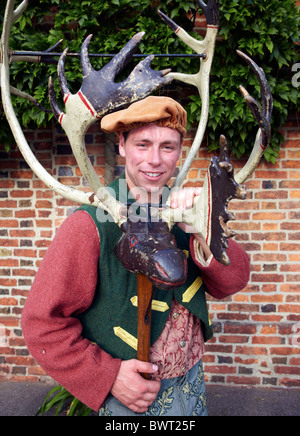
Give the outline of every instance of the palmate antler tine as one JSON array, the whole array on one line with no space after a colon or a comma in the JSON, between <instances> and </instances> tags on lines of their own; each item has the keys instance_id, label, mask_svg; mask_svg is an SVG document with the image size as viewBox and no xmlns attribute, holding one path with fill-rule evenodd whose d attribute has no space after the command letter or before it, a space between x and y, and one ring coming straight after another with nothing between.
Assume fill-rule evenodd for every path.
<instances>
[{"instance_id":1,"label":"palmate antler tine","mask_svg":"<svg viewBox=\"0 0 300 436\"><path fill-rule=\"evenodd\" d=\"M175 22L161 11L159 10L158 9L158 13L163 22L168 25L173 32L188 46L193 49L196 53L200 54L202 53L204 49L204 45L203 41L198 40L192 37L182 28ZM191 77L189 76L193 76L189 74L182 74L182 76ZM176 75L176 72L171 74Z\"/></svg>"},{"instance_id":2,"label":"palmate antler tine","mask_svg":"<svg viewBox=\"0 0 300 436\"><path fill-rule=\"evenodd\" d=\"M67 47L62 54L59 60L57 68L60 87L63 95L65 101L66 96L70 94L65 74L65 63L67 54L69 49ZM50 104L54 115L57 121L62 122L62 118L65 114L58 104L54 87L52 77L50 77L48 87Z\"/></svg>"},{"instance_id":3,"label":"palmate antler tine","mask_svg":"<svg viewBox=\"0 0 300 436\"><path fill-rule=\"evenodd\" d=\"M57 64L57 60L53 58L42 54L39 61L40 62L47 64L51 64L55 65ZM51 54L63 41L63 39L60 39L58 42L48 49L44 51L42 52L46 54Z\"/></svg>"},{"instance_id":4,"label":"palmate antler tine","mask_svg":"<svg viewBox=\"0 0 300 436\"><path fill-rule=\"evenodd\" d=\"M46 113L50 113L52 112L51 110L46 108L33 97L30 95L12 86L10 86L10 90L11 94L16 96L27 100L34 104L37 107L42 111Z\"/></svg>"},{"instance_id":5,"label":"palmate antler tine","mask_svg":"<svg viewBox=\"0 0 300 436\"><path fill-rule=\"evenodd\" d=\"M111 70L113 73L112 78L114 79L125 67L132 58L133 55L136 51L141 41L145 34L145 32L140 32L133 36L133 37L125 46L102 70L105 75L107 69L111 75Z\"/></svg>"},{"instance_id":6,"label":"palmate antler tine","mask_svg":"<svg viewBox=\"0 0 300 436\"><path fill-rule=\"evenodd\" d=\"M60 121L62 116L64 115L64 113L60 107L57 101L56 94L53 83L52 77L50 77L49 80L48 87L49 99L52 111L57 121Z\"/></svg>"},{"instance_id":7,"label":"palmate antler tine","mask_svg":"<svg viewBox=\"0 0 300 436\"><path fill-rule=\"evenodd\" d=\"M67 82L65 72L65 65L67 54L69 50L68 48L66 49L65 49L60 58L58 63L58 67L57 69L58 73L58 77L61 90L62 93L64 98L71 93L70 92Z\"/></svg>"},{"instance_id":8,"label":"palmate antler tine","mask_svg":"<svg viewBox=\"0 0 300 436\"><path fill-rule=\"evenodd\" d=\"M151 68L151 64L155 57L154 55L150 55L146 57L146 58L139 62L139 64L134 68L133 73L132 71L133 77L139 70L139 72L143 70L150 70ZM162 76L160 77L164 77L168 75L172 71L169 67L168 69L162 70L158 73ZM171 82L171 77L169 77L169 82L167 80L165 83L166 85Z\"/></svg>"},{"instance_id":9,"label":"palmate antler tine","mask_svg":"<svg viewBox=\"0 0 300 436\"><path fill-rule=\"evenodd\" d=\"M116 54L110 62L101 70L104 76L106 70L110 71L109 72L109 79L112 80L121 72L131 59L146 32L140 32L133 37L118 54ZM95 71L92 66L90 61L89 54L89 46L92 39L94 35L89 35L84 42L82 46L81 53L81 62L82 72L84 77L89 75L91 71Z\"/></svg>"},{"instance_id":10,"label":"palmate antler tine","mask_svg":"<svg viewBox=\"0 0 300 436\"><path fill-rule=\"evenodd\" d=\"M199 5L203 11L206 17L207 23L209 25L218 25L220 20L219 0L210 0L208 4L207 4L202 0L197 0Z\"/></svg>"},{"instance_id":11,"label":"palmate antler tine","mask_svg":"<svg viewBox=\"0 0 300 436\"><path fill-rule=\"evenodd\" d=\"M88 36L83 43L81 49L81 65L82 73L83 77L86 77L90 73L93 68L90 61L89 54L89 46L91 41L93 37L92 33L91 35Z\"/></svg>"},{"instance_id":12,"label":"palmate antler tine","mask_svg":"<svg viewBox=\"0 0 300 436\"><path fill-rule=\"evenodd\" d=\"M266 78L264 71L248 56L241 51L237 51L238 55L244 59L254 72L260 83L262 106L253 98L243 86L240 86L240 90L246 102L253 114L259 126L259 128L252 152L246 164L235 177L235 179L239 184L245 182L251 175L261 160L262 157L269 145L271 140L271 118L273 107L273 99L269 84Z\"/></svg>"},{"instance_id":13,"label":"palmate antler tine","mask_svg":"<svg viewBox=\"0 0 300 436\"><path fill-rule=\"evenodd\" d=\"M27 8L33 1L34 0L23 0L22 2L13 13L13 22L17 21L21 16Z\"/></svg>"},{"instance_id":14,"label":"palmate antler tine","mask_svg":"<svg viewBox=\"0 0 300 436\"><path fill-rule=\"evenodd\" d=\"M50 53L56 49L63 41L63 39L60 39L60 40L48 49L42 52L45 53Z\"/></svg>"},{"instance_id":15,"label":"palmate antler tine","mask_svg":"<svg viewBox=\"0 0 300 436\"><path fill-rule=\"evenodd\" d=\"M260 84L261 90L262 104L263 112L267 120L270 121L273 109L273 99L269 84L266 78L266 76L262 68L259 67L251 58L241 51L237 49L237 54L245 60L248 64L257 77Z\"/></svg>"}]
</instances>

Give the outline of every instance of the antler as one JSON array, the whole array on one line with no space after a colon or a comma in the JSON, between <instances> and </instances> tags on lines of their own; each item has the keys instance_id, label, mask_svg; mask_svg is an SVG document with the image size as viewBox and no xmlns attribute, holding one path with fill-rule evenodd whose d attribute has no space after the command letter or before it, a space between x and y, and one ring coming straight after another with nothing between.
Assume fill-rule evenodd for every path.
<instances>
[{"instance_id":1,"label":"antler","mask_svg":"<svg viewBox=\"0 0 300 436\"><path fill-rule=\"evenodd\" d=\"M179 187L183 182L188 172L190 167L198 152L201 145L206 128L209 114L209 93L210 73L214 55L216 37L217 37L219 25L219 0L209 0L207 6L202 0L198 0L199 5L202 9L206 17L207 23L207 32L204 40L200 41L195 39L168 17L160 11L157 11L163 20L177 35L185 44L194 50L197 54L204 53L206 58L200 60L200 69L198 73L193 75L174 73L169 74L175 79L195 86L198 88L202 104L201 115L197 132L192 146L188 156L175 181L174 186Z\"/></svg>"},{"instance_id":2,"label":"antler","mask_svg":"<svg viewBox=\"0 0 300 436\"><path fill-rule=\"evenodd\" d=\"M246 164L240 172L235 177L236 183L242 183L249 178L259 163L264 153L270 144L271 136L271 125L270 125L273 106L273 97L267 80L264 72L252 59L242 52L238 50L237 53L241 57L247 62L257 77L261 88L262 108L254 98L250 96L247 90L242 86L240 86L240 90L247 104L251 110L260 128L259 128L254 146L251 154Z\"/></svg>"},{"instance_id":3,"label":"antler","mask_svg":"<svg viewBox=\"0 0 300 436\"><path fill-rule=\"evenodd\" d=\"M94 71L88 61L87 50L90 38L85 41L82 52L82 59L83 69L85 76L83 86L79 93L73 95L69 92L64 73L64 66L66 51L62 56L58 66L62 90L65 97L66 116L57 104L53 87L50 82L50 92L54 114L66 129L69 139L79 161L81 171L88 181L94 192L89 194L63 185L53 178L41 165L35 157L30 148L15 114L11 99L11 90L9 78L9 71L10 57L9 42L12 25L24 12L32 0L24 0L18 8L14 10L15 0L7 0L1 40L1 90L3 106L6 116L17 144L25 160L37 176L51 189L68 200L82 204L92 204L103 208L111 213L116 221L121 225L119 213L121 205L116 203L112 197L101 185L87 155L83 141L85 133L90 125L107 112L126 104L143 98L159 87L172 81L172 77L165 77L171 70L166 70L161 72L152 70L149 65L154 57L149 57L139 64L127 80L120 84L116 84L112 81L130 59L133 51L138 44L143 34L134 37L132 41L100 72ZM102 100L95 101L96 90L101 93L98 83L102 82ZM111 92L116 100L116 104L111 104ZM111 85L109 90L103 86L107 81ZM97 192L103 203L95 196Z\"/></svg>"},{"instance_id":4,"label":"antler","mask_svg":"<svg viewBox=\"0 0 300 436\"><path fill-rule=\"evenodd\" d=\"M221 148L220 158L213 158L204 183L204 187L201 195L195 199L193 208L184 212L166 209L161 213L171 229L175 222L184 222L192 227L197 233L201 233L210 247L215 258L222 263L228 265L230 261L226 253L228 238L234 236L234 232L230 230L226 223L230 220L235 219L234 215L227 211L227 205L232 198L244 199L246 195L245 187L240 185L251 175L260 161L263 154L270 142L271 134L270 122L273 104L270 88L263 71L246 55L239 51L239 55L246 60L256 75L261 85L262 108L241 85L240 90L258 123L260 127L252 153L245 167L234 177L233 168L229 160L227 140L223 135L220 140ZM206 58L200 60L200 71L194 75L171 73L173 78L198 87L202 105L201 115L197 132L190 152L175 182L174 187L180 186L185 178L193 161L197 154L202 142L208 119L209 109L209 78L213 57L219 22L219 0L209 0L207 4L202 0L197 0L205 15L207 22L207 34L203 41L196 40L189 35L179 26L161 12L159 12L160 16L171 28L183 42L198 53L205 52Z\"/></svg>"},{"instance_id":5,"label":"antler","mask_svg":"<svg viewBox=\"0 0 300 436\"><path fill-rule=\"evenodd\" d=\"M173 211L169 209L162 212L162 215L166 221L170 223L170 229L175 222L183 222L191 226L195 232L202 234L216 259L225 265L229 265L230 261L226 253L228 246L227 240L236 234L226 225L228 221L235 220L235 216L231 213L227 211L227 205L232 198L246 199L246 188L241 185L253 172L260 161L263 154L270 142L271 136L271 128L270 124L273 105L273 100L269 85L263 71L253 60L239 50L238 54L246 60L258 78L261 88L262 108L259 104L242 86L240 87L242 94L253 113L260 127L257 136L253 151L248 161L242 170L238 174L234 176L233 167L229 159L229 154L228 145L225 137L221 135L220 142L221 150L219 158L213 157L205 179L203 189L201 195L195 198L193 208L183 212L178 210Z\"/></svg>"},{"instance_id":6,"label":"antler","mask_svg":"<svg viewBox=\"0 0 300 436\"><path fill-rule=\"evenodd\" d=\"M225 264L228 265L230 261L226 253L228 245L227 240L236 234L227 225L228 220L235 220L235 216L227 211L227 205L232 198L246 199L246 188L240 184L245 182L252 174L260 161L271 140L271 118L273 107L273 97L267 80L264 71L249 57L241 51L237 51L239 56L245 59L257 77L260 84L261 94L262 106L251 96L243 86L240 87L241 92L247 104L251 110L259 126L259 128L253 150L246 164L240 172L234 176L233 167L230 162L229 157L227 142L225 137L221 137L221 150L220 159L216 158L212 158L212 164L209 170L210 172L212 191L214 193L214 203L212 206L211 225L210 248L216 259ZM216 175L213 174L215 162L218 166Z\"/></svg>"},{"instance_id":7,"label":"antler","mask_svg":"<svg viewBox=\"0 0 300 436\"><path fill-rule=\"evenodd\" d=\"M11 9L10 14L4 19L7 21L4 23L10 26L19 19L28 6L33 0L24 0L19 6L16 10ZM12 86L9 87L11 94L28 100L44 112L48 113L52 111L43 107L35 98L28 94ZM18 62L22 61L33 62L39 62L43 59L49 63L55 62L55 60L51 58L44 59L43 56L39 57L14 56L13 52L9 51L9 62ZM3 58L4 48L5 47L1 46L0 53L0 63L3 63ZM60 44L62 40L44 52L49 53L54 49ZM5 30L3 27L3 34ZM1 77L1 70L0 75Z\"/></svg>"},{"instance_id":8,"label":"antler","mask_svg":"<svg viewBox=\"0 0 300 436\"><path fill-rule=\"evenodd\" d=\"M1 91L3 106L7 119L17 144L25 160L37 176L39 178L50 188L60 195L72 201L85 204L89 204L89 199L90 195L83 192L72 189L60 183L53 178L38 161L32 152L28 144L21 127L15 114L11 99L10 91L9 68L9 40L13 23L20 17L21 13L25 11L30 2L26 0L14 11L15 0L8 0L6 6L1 41ZM95 204L96 206L99 202L97 200Z\"/></svg>"},{"instance_id":9,"label":"antler","mask_svg":"<svg viewBox=\"0 0 300 436\"><path fill-rule=\"evenodd\" d=\"M144 31L133 37L113 60L100 71L93 70L88 55L88 48L93 35L88 36L82 45L81 58L83 81L81 89L74 96L69 90L65 74L65 62L68 49L63 52L58 64L58 75L61 89L65 103L66 113L61 110L57 102L51 77L49 83L49 92L51 107L56 118L64 129L70 142L75 157L82 173L91 188L100 201L99 205L109 212L117 224L121 225L124 219L119 212L124 206L116 200L102 184L88 157L84 143L85 134L90 126L106 114L127 104L143 98L159 87L173 81L172 77L166 77L170 70L159 71L151 70L150 65L155 56L149 56L138 64L126 80L120 83L115 83L114 79L129 61L144 35Z\"/></svg>"}]
</instances>

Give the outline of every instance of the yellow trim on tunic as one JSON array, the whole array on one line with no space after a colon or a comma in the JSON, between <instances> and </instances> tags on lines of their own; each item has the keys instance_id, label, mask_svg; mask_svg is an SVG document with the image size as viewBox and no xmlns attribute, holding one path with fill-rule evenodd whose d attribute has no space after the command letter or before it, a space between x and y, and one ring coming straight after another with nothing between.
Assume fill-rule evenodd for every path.
<instances>
[{"instance_id":1,"label":"yellow trim on tunic","mask_svg":"<svg viewBox=\"0 0 300 436\"><path fill-rule=\"evenodd\" d=\"M132 348L137 351L138 343L138 342L137 338L136 338L126 331L120 327L114 327L114 334L122 340L128 345Z\"/></svg>"},{"instance_id":2,"label":"yellow trim on tunic","mask_svg":"<svg viewBox=\"0 0 300 436\"><path fill-rule=\"evenodd\" d=\"M168 304L165 302L164 302L157 300L153 300L152 303L152 310L158 311L161 312L166 312L169 308ZM136 296L130 299L131 302L134 307L137 307L138 303L138 297Z\"/></svg>"},{"instance_id":3,"label":"yellow trim on tunic","mask_svg":"<svg viewBox=\"0 0 300 436\"><path fill-rule=\"evenodd\" d=\"M185 303L189 303L191 300L195 295L200 288L203 282L201 278L199 277L198 277L187 290L183 293L182 298L182 302Z\"/></svg>"}]
</instances>

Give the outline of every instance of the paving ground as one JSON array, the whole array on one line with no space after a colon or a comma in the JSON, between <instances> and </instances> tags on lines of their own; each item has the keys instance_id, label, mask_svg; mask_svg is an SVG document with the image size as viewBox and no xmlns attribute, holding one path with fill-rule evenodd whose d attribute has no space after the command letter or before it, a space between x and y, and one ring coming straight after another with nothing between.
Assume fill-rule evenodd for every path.
<instances>
[{"instance_id":1,"label":"paving ground","mask_svg":"<svg viewBox=\"0 0 300 436\"><path fill-rule=\"evenodd\" d=\"M300 389L278 389L250 388L235 387L213 386L207 386L207 395L209 416L300 416ZM34 416L52 387L46 384L24 383L0 382L0 416Z\"/></svg>"}]
</instances>

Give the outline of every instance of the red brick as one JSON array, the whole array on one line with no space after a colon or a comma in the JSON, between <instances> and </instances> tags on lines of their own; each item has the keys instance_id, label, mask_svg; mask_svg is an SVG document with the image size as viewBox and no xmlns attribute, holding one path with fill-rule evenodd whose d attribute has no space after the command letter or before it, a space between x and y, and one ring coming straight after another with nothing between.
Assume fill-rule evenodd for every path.
<instances>
[{"instance_id":1,"label":"red brick","mask_svg":"<svg viewBox=\"0 0 300 436\"><path fill-rule=\"evenodd\" d=\"M4 179L0 180L0 189L9 188L14 188L15 184L16 183L12 180L2 180Z\"/></svg>"},{"instance_id":2,"label":"red brick","mask_svg":"<svg viewBox=\"0 0 300 436\"><path fill-rule=\"evenodd\" d=\"M235 363L239 363L245 365L253 365L258 363L259 361L258 359L248 358L250 359L241 358L240 356L236 356L238 357L235 357L234 361Z\"/></svg>"},{"instance_id":3,"label":"red brick","mask_svg":"<svg viewBox=\"0 0 300 436\"><path fill-rule=\"evenodd\" d=\"M0 257L0 266L5 267L14 267L18 266L19 262L17 259L1 259Z\"/></svg>"},{"instance_id":4,"label":"red brick","mask_svg":"<svg viewBox=\"0 0 300 436\"><path fill-rule=\"evenodd\" d=\"M298 264L287 264L285 265L281 265L280 270L280 271L285 272L299 272L300 270L300 265Z\"/></svg>"},{"instance_id":5,"label":"red brick","mask_svg":"<svg viewBox=\"0 0 300 436\"><path fill-rule=\"evenodd\" d=\"M224 336L219 336L219 338L218 338L220 343L226 343L239 344L243 344L248 343L249 339L249 337L245 336L241 336L237 335L233 336L234 335L228 335Z\"/></svg>"},{"instance_id":6,"label":"red brick","mask_svg":"<svg viewBox=\"0 0 300 436\"><path fill-rule=\"evenodd\" d=\"M53 192L49 190L46 190L42 191L36 191L36 198L42 198L46 199L45 198L49 199L51 198L52 200L53 196Z\"/></svg>"},{"instance_id":7,"label":"red brick","mask_svg":"<svg viewBox=\"0 0 300 436\"><path fill-rule=\"evenodd\" d=\"M278 179L282 180L287 179L287 175L288 175L286 171L279 171L263 170L265 171L260 170L256 170L255 172L255 176L256 178L260 178L268 180L273 179Z\"/></svg>"},{"instance_id":8,"label":"red brick","mask_svg":"<svg viewBox=\"0 0 300 436\"><path fill-rule=\"evenodd\" d=\"M18 305L18 300L17 300L13 298L0 298L0 305L3 306L14 306Z\"/></svg>"},{"instance_id":9,"label":"red brick","mask_svg":"<svg viewBox=\"0 0 300 436\"><path fill-rule=\"evenodd\" d=\"M37 201L35 206L37 207L35 208L51 208L53 207L52 202L48 201L43 201L39 200L41 201Z\"/></svg>"},{"instance_id":10,"label":"red brick","mask_svg":"<svg viewBox=\"0 0 300 436\"><path fill-rule=\"evenodd\" d=\"M32 357L17 356L13 356L13 357L8 356L6 359L6 363L8 364L20 366L30 366L34 365L35 361Z\"/></svg>"},{"instance_id":11,"label":"red brick","mask_svg":"<svg viewBox=\"0 0 300 436\"><path fill-rule=\"evenodd\" d=\"M277 283L284 282L284 277L283 275L275 274L252 274L251 279L254 282L275 282Z\"/></svg>"},{"instance_id":12,"label":"red brick","mask_svg":"<svg viewBox=\"0 0 300 436\"><path fill-rule=\"evenodd\" d=\"M268 336L266 337L252 337L252 343L253 345L258 344L263 345L261 344L268 345L280 345L282 341L282 338L280 337L273 336Z\"/></svg>"},{"instance_id":13,"label":"red brick","mask_svg":"<svg viewBox=\"0 0 300 436\"><path fill-rule=\"evenodd\" d=\"M255 355L267 355L268 353L267 348L263 347L259 347L241 346L237 346L235 352L236 350L236 354Z\"/></svg>"},{"instance_id":14,"label":"red brick","mask_svg":"<svg viewBox=\"0 0 300 436\"><path fill-rule=\"evenodd\" d=\"M262 220L260 221L269 220L273 220L280 221L285 219L286 217L285 213L275 212L260 212L258 213L253 213L253 219L256 220Z\"/></svg>"},{"instance_id":15,"label":"red brick","mask_svg":"<svg viewBox=\"0 0 300 436\"><path fill-rule=\"evenodd\" d=\"M286 378L279 380L279 384L282 386L294 388L292 387L300 387L300 380L298 379L294 379L294 380Z\"/></svg>"},{"instance_id":16,"label":"red brick","mask_svg":"<svg viewBox=\"0 0 300 436\"><path fill-rule=\"evenodd\" d=\"M38 240L40 241L36 241L35 246L39 248L44 247L49 247L51 245L51 241L49 240Z\"/></svg>"},{"instance_id":17,"label":"red brick","mask_svg":"<svg viewBox=\"0 0 300 436\"><path fill-rule=\"evenodd\" d=\"M18 247L19 245L19 241L16 239L2 239L1 237L0 242L0 246L3 247Z\"/></svg>"},{"instance_id":18,"label":"red brick","mask_svg":"<svg viewBox=\"0 0 300 436\"><path fill-rule=\"evenodd\" d=\"M300 354L300 348L282 347L278 347L276 348L271 348L270 350L271 354L276 355L282 355L287 356L295 354Z\"/></svg>"},{"instance_id":19,"label":"red brick","mask_svg":"<svg viewBox=\"0 0 300 436\"><path fill-rule=\"evenodd\" d=\"M38 367L32 367L28 368L28 374L30 375L41 376L45 376L46 374L46 373L42 368Z\"/></svg>"},{"instance_id":20,"label":"red brick","mask_svg":"<svg viewBox=\"0 0 300 436\"><path fill-rule=\"evenodd\" d=\"M28 198L32 197L34 192L31 190L12 190L14 191L10 191L10 193L11 197L16 198Z\"/></svg>"},{"instance_id":21,"label":"red brick","mask_svg":"<svg viewBox=\"0 0 300 436\"><path fill-rule=\"evenodd\" d=\"M21 170L17 171L11 171L11 178L16 179L32 179L33 177L33 172L29 170Z\"/></svg>"},{"instance_id":22,"label":"red brick","mask_svg":"<svg viewBox=\"0 0 300 436\"><path fill-rule=\"evenodd\" d=\"M0 228L15 228L19 226L19 224L17 220L1 220L0 218Z\"/></svg>"},{"instance_id":23,"label":"red brick","mask_svg":"<svg viewBox=\"0 0 300 436\"><path fill-rule=\"evenodd\" d=\"M293 304L295 305L290 304L286 304L284 305L279 305L278 308L278 312L296 313L300 313L300 305Z\"/></svg>"},{"instance_id":24,"label":"red brick","mask_svg":"<svg viewBox=\"0 0 300 436\"><path fill-rule=\"evenodd\" d=\"M17 201L9 200L3 200L5 201L0 201L0 208L16 208L17 206Z\"/></svg>"},{"instance_id":25,"label":"red brick","mask_svg":"<svg viewBox=\"0 0 300 436\"><path fill-rule=\"evenodd\" d=\"M259 385L260 383L260 378L258 377L254 377L236 376L228 376L227 379L227 383L232 383L238 385Z\"/></svg>"},{"instance_id":26,"label":"red brick","mask_svg":"<svg viewBox=\"0 0 300 436\"><path fill-rule=\"evenodd\" d=\"M293 201L285 202L279 202L279 208L282 209L294 209L292 210L299 209L300 207L300 203L298 200L297 202Z\"/></svg>"},{"instance_id":27,"label":"red brick","mask_svg":"<svg viewBox=\"0 0 300 436\"><path fill-rule=\"evenodd\" d=\"M285 254L275 253L265 253L261 254L254 254L253 257L253 261L258 262L284 262L287 260L287 256Z\"/></svg>"},{"instance_id":28,"label":"red brick","mask_svg":"<svg viewBox=\"0 0 300 436\"><path fill-rule=\"evenodd\" d=\"M258 294L260 295L253 295L251 296L251 300L252 302L263 303L274 303L283 302L285 296L276 294L276 295L265 295Z\"/></svg>"},{"instance_id":29,"label":"red brick","mask_svg":"<svg viewBox=\"0 0 300 436\"><path fill-rule=\"evenodd\" d=\"M10 327L18 327L19 325L19 319L15 318L16 317L11 317L1 316L0 319L1 320L0 322L3 326Z\"/></svg>"},{"instance_id":30,"label":"red brick","mask_svg":"<svg viewBox=\"0 0 300 436\"><path fill-rule=\"evenodd\" d=\"M210 365L206 365L205 368L205 372L208 373L227 374L236 374L237 370L235 367L231 366L216 365L212 366Z\"/></svg>"},{"instance_id":31,"label":"red brick","mask_svg":"<svg viewBox=\"0 0 300 436\"><path fill-rule=\"evenodd\" d=\"M15 213L15 217L18 218L34 218L36 215L36 211L34 210L22 209L24 210L17 210Z\"/></svg>"},{"instance_id":32,"label":"red brick","mask_svg":"<svg viewBox=\"0 0 300 436\"><path fill-rule=\"evenodd\" d=\"M286 191L282 191L278 190L280 191L271 191L261 192L255 193L255 198L258 199L284 199L288 198L288 192Z\"/></svg>"},{"instance_id":33,"label":"red brick","mask_svg":"<svg viewBox=\"0 0 300 436\"><path fill-rule=\"evenodd\" d=\"M36 223L37 227L52 227L52 221L50 220L36 220Z\"/></svg>"},{"instance_id":34,"label":"red brick","mask_svg":"<svg viewBox=\"0 0 300 436\"><path fill-rule=\"evenodd\" d=\"M263 326L261 330L261 335L268 335L276 333L277 329L277 327L275 326Z\"/></svg>"},{"instance_id":35,"label":"red brick","mask_svg":"<svg viewBox=\"0 0 300 436\"><path fill-rule=\"evenodd\" d=\"M36 233L35 231L31 230L27 230L23 229L25 230L12 230L11 229L10 234L12 237L27 238L31 238L35 237Z\"/></svg>"},{"instance_id":36,"label":"red brick","mask_svg":"<svg viewBox=\"0 0 300 436\"><path fill-rule=\"evenodd\" d=\"M37 256L37 251L32 249L15 249L14 252L14 256L19 257L31 257L36 258Z\"/></svg>"},{"instance_id":37,"label":"red brick","mask_svg":"<svg viewBox=\"0 0 300 436\"><path fill-rule=\"evenodd\" d=\"M7 287L15 286L17 285L17 281L14 279L6 279L0 278L0 286ZM1 317L0 319L2 320Z\"/></svg>"},{"instance_id":38,"label":"red brick","mask_svg":"<svg viewBox=\"0 0 300 436\"><path fill-rule=\"evenodd\" d=\"M300 223L288 222L284 222L286 223L281 223L281 229L284 230L300 230Z\"/></svg>"},{"instance_id":39,"label":"red brick","mask_svg":"<svg viewBox=\"0 0 300 436\"><path fill-rule=\"evenodd\" d=\"M280 232L266 232L262 233L252 233L251 236L252 240L257 240L276 241L285 241L286 239L286 233Z\"/></svg>"},{"instance_id":40,"label":"red brick","mask_svg":"<svg viewBox=\"0 0 300 436\"><path fill-rule=\"evenodd\" d=\"M300 367L284 366L275 366L274 371L279 374L287 374L300 375Z\"/></svg>"},{"instance_id":41,"label":"red brick","mask_svg":"<svg viewBox=\"0 0 300 436\"><path fill-rule=\"evenodd\" d=\"M288 161L283 161L282 164L282 168L288 169L291 168L300 168L300 163L299 161L287 160Z\"/></svg>"}]
</instances>

